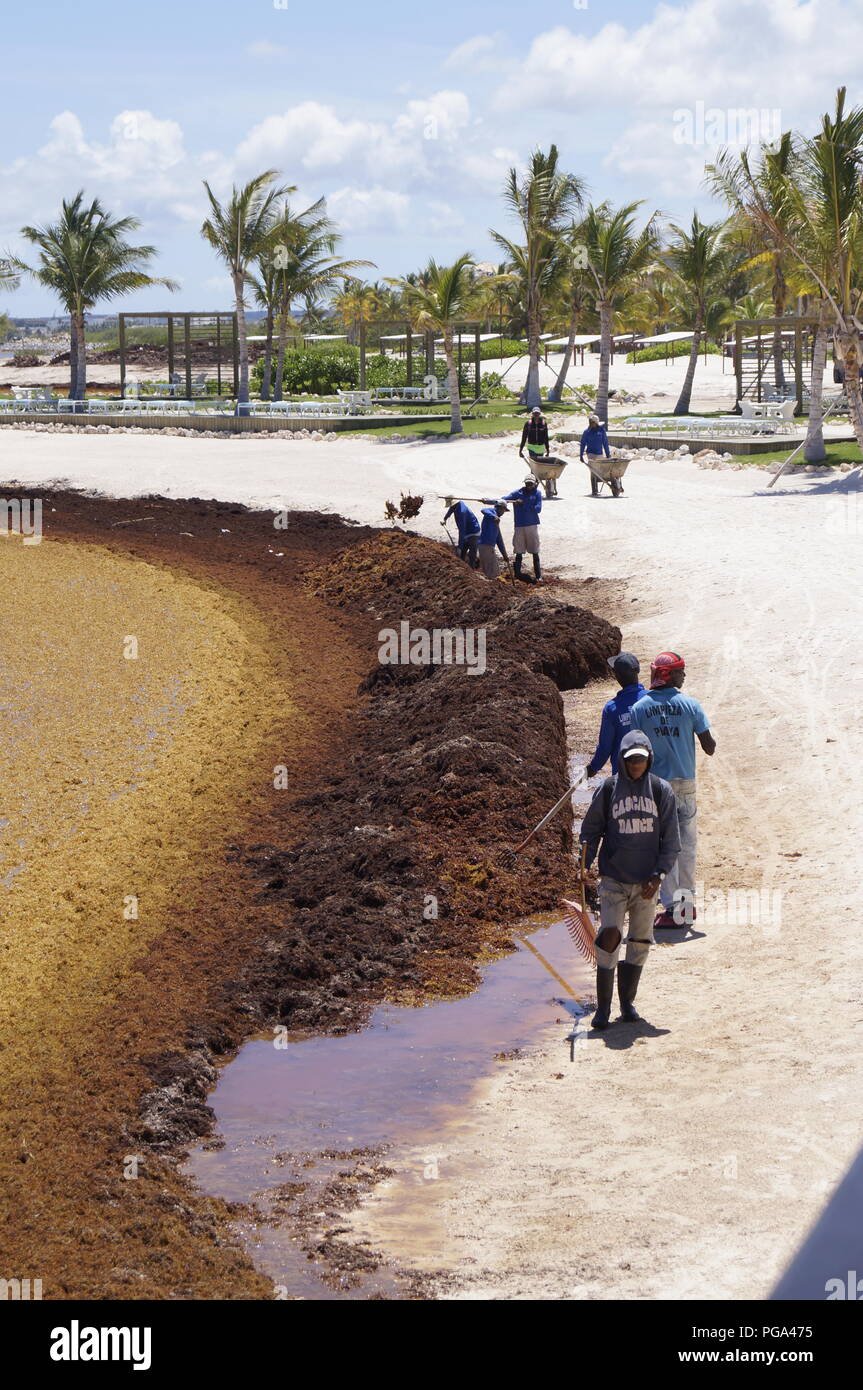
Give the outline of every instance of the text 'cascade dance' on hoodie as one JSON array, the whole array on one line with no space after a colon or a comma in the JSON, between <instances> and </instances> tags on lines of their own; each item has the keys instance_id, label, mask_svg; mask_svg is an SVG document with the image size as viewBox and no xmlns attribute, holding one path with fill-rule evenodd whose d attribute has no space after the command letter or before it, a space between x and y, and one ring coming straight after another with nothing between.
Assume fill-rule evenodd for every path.
<instances>
[{"instance_id":1,"label":"text 'cascade dance' on hoodie","mask_svg":"<svg viewBox=\"0 0 863 1390\"><path fill-rule=\"evenodd\" d=\"M675 863L681 847L675 795L669 783L652 773L652 747L644 775L636 781L626 775L624 756L628 748L649 747L649 740L643 732L631 731L621 740L617 773L605 779L595 793L581 826L580 839L587 847L586 864L591 865L599 848L599 874L626 884L643 883L654 876L668 873Z\"/></svg>"}]
</instances>

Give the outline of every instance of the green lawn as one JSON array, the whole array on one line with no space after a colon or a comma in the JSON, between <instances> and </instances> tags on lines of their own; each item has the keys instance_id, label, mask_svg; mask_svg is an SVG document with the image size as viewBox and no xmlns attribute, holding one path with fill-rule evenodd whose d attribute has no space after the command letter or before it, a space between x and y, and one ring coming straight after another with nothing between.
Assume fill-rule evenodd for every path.
<instances>
[{"instance_id":1,"label":"green lawn","mask_svg":"<svg viewBox=\"0 0 863 1390\"><path fill-rule=\"evenodd\" d=\"M492 400L481 404L468 413L463 405L463 426L465 435L497 435L521 431L527 412L511 401ZM450 428L449 412L441 407L440 418L433 423L422 421L409 425L384 423L369 426L357 434L379 436L397 434L401 436L437 438L449 436ZM583 406L570 403L560 404L543 402L543 409L548 413L560 413L581 416L587 415ZM406 415L413 413L409 408L401 412ZM422 414L422 407L416 407L416 414Z\"/></svg>"},{"instance_id":2,"label":"green lawn","mask_svg":"<svg viewBox=\"0 0 863 1390\"><path fill-rule=\"evenodd\" d=\"M370 426L362 430L352 431L352 434L381 437L386 436L445 438L450 436L450 422L448 416L432 423L420 421L414 424L392 424L388 423ZM507 416L499 414L488 418L463 419L464 435L501 435L512 432L521 432L524 416Z\"/></svg>"},{"instance_id":3,"label":"green lawn","mask_svg":"<svg viewBox=\"0 0 863 1390\"><path fill-rule=\"evenodd\" d=\"M842 463L849 463L857 467L863 462L859 448L855 443L846 441L826 442L825 443L827 457L822 463L836 466ZM787 447L774 452L742 455L734 455L735 460L748 466L766 466L784 461L792 451ZM805 463L802 450L793 460L792 467L799 463Z\"/></svg>"}]
</instances>

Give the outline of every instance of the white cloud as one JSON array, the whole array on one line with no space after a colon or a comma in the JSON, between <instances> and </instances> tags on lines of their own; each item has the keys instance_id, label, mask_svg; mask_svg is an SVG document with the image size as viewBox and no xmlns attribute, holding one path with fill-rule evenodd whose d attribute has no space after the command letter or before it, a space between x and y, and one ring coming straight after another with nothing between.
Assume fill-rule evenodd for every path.
<instances>
[{"instance_id":1,"label":"white cloud","mask_svg":"<svg viewBox=\"0 0 863 1390\"><path fill-rule=\"evenodd\" d=\"M380 232L389 233L403 230L408 226L410 205L410 198L406 195L394 192L381 187L361 188L346 186L328 195L327 200L328 212L343 230L353 232Z\"/></svg>"},{"instance_id":2,"label":"white cloud","mask_svg":"<svg viewBox=\"0 0 863 1390\"><path fill-rule=\"evenodd\" d=\"M725 106L781 106L784 100L801 101L816 93L819 103L837 83L836 36L841 33L844 49L858 52L863 35L863 14L843 0L695 0L677 7L660 3L649 21L631 29L618 22L607 24L589 37L559 25L535 38L517 76L498 93L497 103L588 109L600 120L609 104L611 87L635 108L665 108L699 100Z\"/></svg>"},{"instance_id":3,"label":"white cloud","mask_svg":"<svg viewBox=\"0 0 863 1390\"><path fill-rule=\"evenodd\" d=\"M168 204L168 209L179 221L189 223L202 222L207 214L207 208L203 198L200 203L193 203L188 201L178 200Z\"/></svg>"},{"instance_id":4,"label":"white cloud","mask_svg":"<svg viewBox=\"0 0 863 1390\"><path fill-rule=\"evenodd\" d=\"M314 101L304 102L279 115L271 115L254 127L236 149L236 163L245 170L276 166L289 171L299 165L311 175L341 170L390 185L395 189L423 186L434 180L437 171L445 164L451 176L458 177L460 156L471 121L470 105L465 93L445 89L425 99L411 99L390 122L341 117L333 107Z\"/></svg>"},{"instance_id":5,"label":"white cloud","mask_svg":"<svg viewBox=\"0 0 863 1390\"><path fill-rule=\"evenodd\" d=\"M234 294L233 282L230 275L224 274L222 275L215 275L204 279L202 283L204 288L218 294L228 296L232 302Z\"/></svg>"},{"instance_id":6,"label":"white cloud","mask_svg":"<svg viewBox=\"0 0 863 1390\"><path fill-rule=\"evenodd\" d=\"M273 43L266 40L253 42L247 46L246 51L248 56L262 59L287 58L292 55L292 50L287 46Z\"/></svg>"},{"instance_id":7,"label":"white cloud","mask_svg":"<svg viewBox=\"0 0 863 1390\"><path fill-rule=\"evenodd\" d=\"M467 71L471 73L493 71L499 71L510 64L500 55L500 47L503 36L499 33L477 35L459 45L449 53L442 65L445 69Z\"/></svg>"},{"instance_id":8,"label":"white cloud","mask_svg":"<svg viewBox=\"0 0 863 1390\"><path fill-rule=\"evenodd\" d=\"M446 201L435 199L428 199L426 206L426 211L423 217L423 229L428 233L446 235L462 230L466 226L464 216Z\"/></svg>"},{"instance_id":9,"label":"white cloud","mask_svg":"<svg viewBox=\"0 0 863 1390\"><path fill-rule=\"evenodd\" d=\"M810 126L830 104L841 76L837 68L836 41L840 33L844 52L859 52L863 45L863 7L850 7L846 0L692 0L680 5L659 4L645 23L629 26L611 21L589 36L561 25L536 36L524 60L495 94L492 105L499 112L545 109L557 113L563 121L578 120L583 149L604 155L604 166L625 174L657 178L671 191L695 188L712 151L709 140L689 148L674 139L676 111L714 108L728 113L727 126L734 144L732 111L758 109L761 127L778 120L782 128Z\"/></svg>"}]
</instances>

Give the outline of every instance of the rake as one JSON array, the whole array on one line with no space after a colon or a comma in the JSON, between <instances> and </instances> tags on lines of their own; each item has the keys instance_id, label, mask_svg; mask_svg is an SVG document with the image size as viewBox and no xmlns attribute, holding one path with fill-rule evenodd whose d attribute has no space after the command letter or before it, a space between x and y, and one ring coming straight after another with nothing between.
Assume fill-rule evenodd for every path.
<instances>
[{"instance_id":1,"label":"rake","mask_svg":"<svg viewBox=\"0 0 863 1390\"><path fill-rule=\"evenodd\" d=\"M518 854L522 852L538 833L547 825L570 798L585 779L586 773L586 768L581 772L576 780L567 790L521 843L513 849L509 848L504 851L503 858L505 865L510 868L514 866Z\"/></svg>"},{"instance_id":2,"label":"rake","mask_svg":"<svg viewBox=\"0 0 863 1390\"><path fill-rule=\"evenodd\" d=\"M564 919L568 933L576 948L588 964L596 966L595 942L596 930L586 906L584 878L586 867L586 844L582 843L580 861L580 904L566 899L562 900L564 906L568 909Z\"/></svg>"}]
</instances>

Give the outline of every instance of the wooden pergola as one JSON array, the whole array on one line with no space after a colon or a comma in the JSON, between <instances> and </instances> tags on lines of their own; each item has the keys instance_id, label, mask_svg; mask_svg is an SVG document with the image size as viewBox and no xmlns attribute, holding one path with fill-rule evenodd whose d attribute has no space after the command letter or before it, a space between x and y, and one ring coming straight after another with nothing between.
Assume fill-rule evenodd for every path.
<instances>
[{"instance_id":1,"label":"wooden pergola","mask_svg":"<svg viewBox=\"0 0 863 1390\"><path fill-rule=\"evenodd\" d=\"M397 339L404 342L404 355L406 359L406 385L411 386L420 383L414 379L433 374L438 336L433 330L419 331L405 321L376 321L370 325L359 325L358 342L360 352L359 375L359 389L366 389L366 364L368 355L384 351L383 344ZM464 356L473 356L475 376L475 392L478 397L481 377L482 342L505 336L504 332L490 334L476 321L454 322L454 339L457 350L457 364L460 375Z\"/></svg>"},{"instance_id":2,"label":"wooden pergola","mask_svg":"<svg viewBox=\"0 0 863 1390\"><path fill-rule=\"evenodd\" d=\"M804 363L811 358L811 340L818 325L817 316L786 316L737 320L734 325L733 359L738 401L746 397L761 403L763 398L764 376L774 359L776 329L782 334L782 351L784 360L786 347L791 349L789 366L793 364L794 384L798 414L804 410ZM751 371L747 372L746 338L755 344Z\"/></svg>"},{"instance_id":3,"label":"wooden pergola","mask_svg":"<svg viewBox=\"0 0 863 1390\"><path fill-rule=\"evenodd\" d=\"M169 383L178 375L184 376L185 399L192 399L192 374L199 374L203 366L212 368L212 376L216 378L218 395L222 395L223 379L231 386L230 394L237 396L239 383L239 351L236 313L227 311L191 312L166 311L142 313L118 313L118 324L121 394L125 396L127 363L127 328L142 323L154 323L167 328L167 371ZM207 361L205 353L198 362L193 361L193 347L212 349L212 361Z\"/></svg>"}]
</instances>

